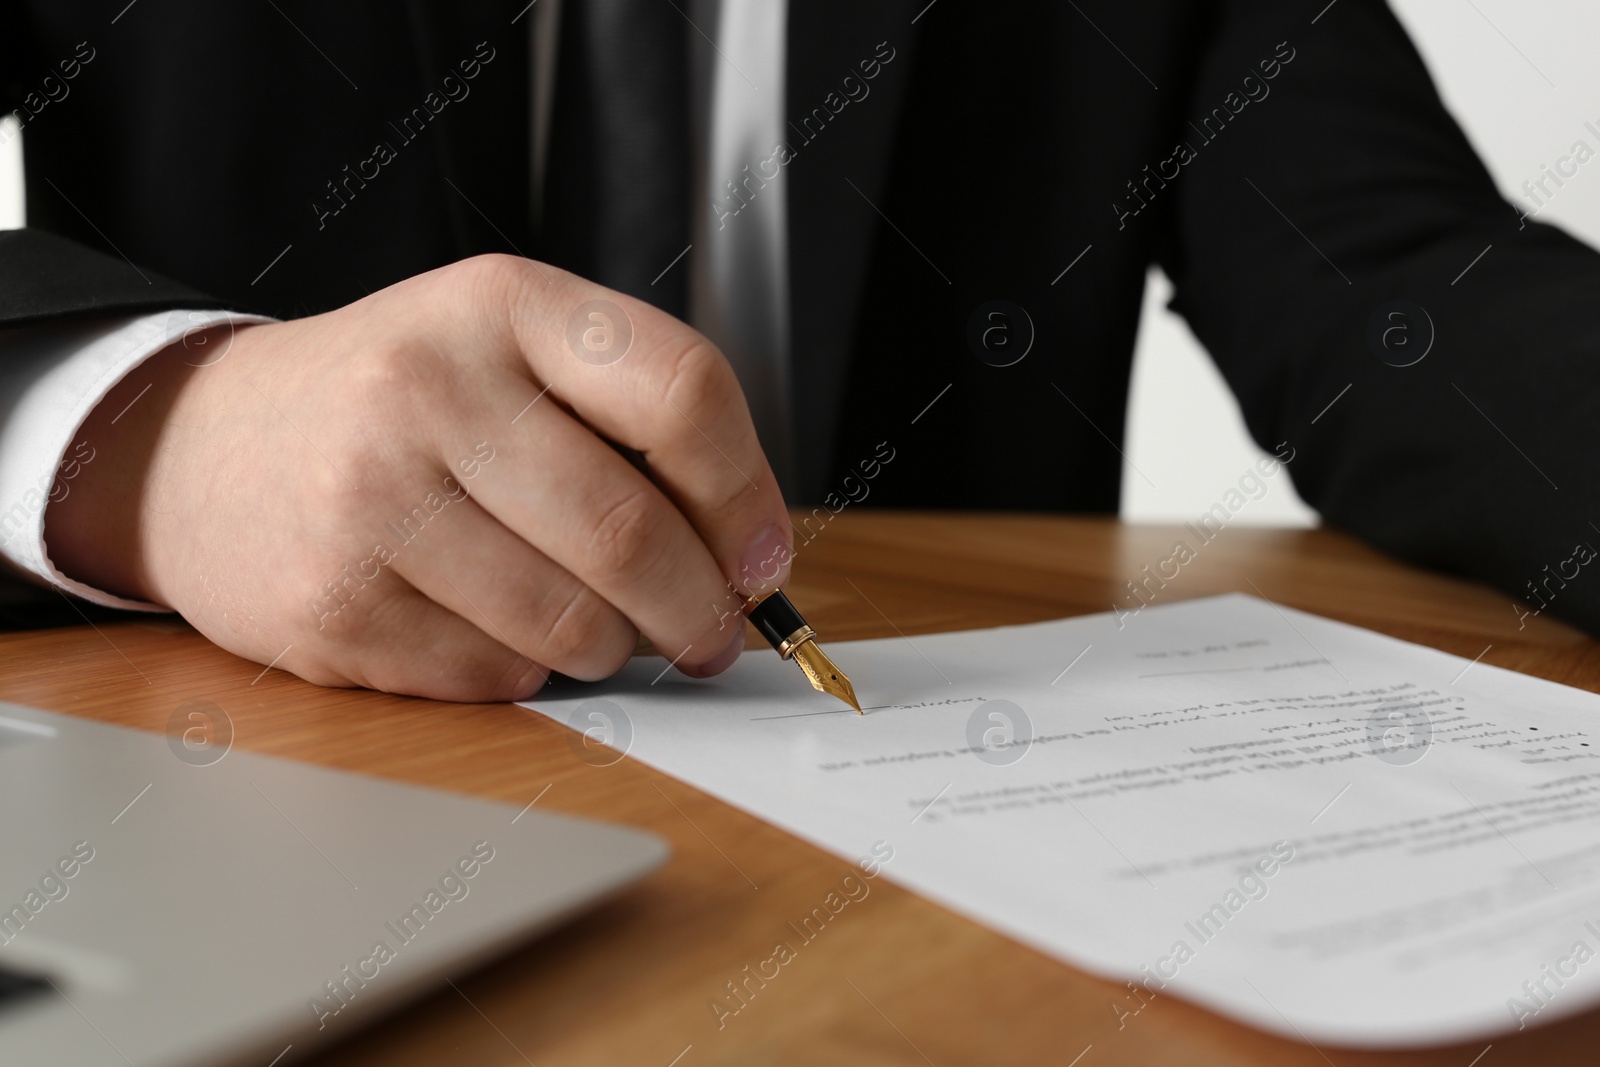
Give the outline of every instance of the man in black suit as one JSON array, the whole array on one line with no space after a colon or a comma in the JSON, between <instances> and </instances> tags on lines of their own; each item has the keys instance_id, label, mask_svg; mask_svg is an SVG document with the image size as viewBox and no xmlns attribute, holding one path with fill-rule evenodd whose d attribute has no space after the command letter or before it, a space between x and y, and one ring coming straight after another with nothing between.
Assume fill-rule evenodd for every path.
<instances>
[{"instance_id":1,"label":"man in black suit","mask_svg":"<svg viewBox=\"0 0 1600 1067\"><path fill-rule=\"evenodd\" d=\"M316 680L467 700L529 696L550 671L604 677L646 636L691 675L723 670L739 651L738 598L782 584L795 541L783 498L833 514L870 478L876 505L1106 511L1115 509L1130 353L1147 265L1166 269L1181 310L1237 392L1255 440L1288 461L1298 490L1328 521L1408 560L1490 579L1517 594L1513 612L1553 611L1600 631L1600 580L1588 575L1596 396L1594 303L1600 256L1556 229L1524 220L1499 197L1383 0L1116 3L810 2L599 0L318 5L124 1L64 8L39 1L8 9L0 72L25 134L31 229L0 234L0 319L8 406L0 487L20 502L4 550L23 569L104 604L170 606L225 648ZM27 461L46 472L30 497Z\"/></svg>"}]
</instances>

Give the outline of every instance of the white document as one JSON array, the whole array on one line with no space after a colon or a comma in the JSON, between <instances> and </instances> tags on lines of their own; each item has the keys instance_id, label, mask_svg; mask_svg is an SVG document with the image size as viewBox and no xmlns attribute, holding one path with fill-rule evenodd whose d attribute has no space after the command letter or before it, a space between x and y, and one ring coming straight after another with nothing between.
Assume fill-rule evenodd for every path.
<instances>
[{"instance_id":1,"label":"white document","mask_svg":"<svg viewBox=\"0 0 1600 1067\"><path fill-rule=\"evenodd\" d=\"M1463 1041L1549 1021L1600 1004L1600 697L1242 596L1225 596L1107 615L980 631L826 645L870 711L862 718L810 689L794 665L765 650L749 652L721 678L696 682L641 658L604 684L568 683L527 705L852 861L887 843L886 877L1071 964L1128 982L1106 1011L1132 1027L1143 1005L1174 994L1266 1030L1319 1043L1402 1045ZM789 917L775 917L774 936L796 937Z\"/></svg>"}]
</instances>

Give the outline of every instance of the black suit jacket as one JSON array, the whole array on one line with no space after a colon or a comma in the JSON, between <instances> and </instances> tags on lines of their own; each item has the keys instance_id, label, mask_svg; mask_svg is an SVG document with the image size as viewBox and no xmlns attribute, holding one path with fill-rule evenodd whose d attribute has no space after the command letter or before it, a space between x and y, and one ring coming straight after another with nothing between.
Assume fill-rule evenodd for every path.
<instances>
[{"instance_id":1,"label":"black suit jacket","mask_svg":"<svg viewBox=\"0 0 1600 1067\"><path fill-rule=\"evenodd\" d=\"M1507 612L1547 607L1600 632L1600 577L1583 568L1577 546L1600 542L1596 501L1600 257L1559 230L1524 220L1503 200L1437 96L1418 56L1382 0L1190 0L964 3L953 0L791 0L786 91L794 365L808 386L798 391L801 503L843 500L845 477L887 443L896 457L870 484L872 505L1108 511L1116 508L1130 355L1147 266L1158 261L1176 283L1175 305L1222 368L1260 445L1288 456L1296 488L1328 521L1412 561L1484 577L1512 593ZM238 4L177 0L64 4L35 0L5 5L4 106L24 109L30 229L0 235L0 324L189 305L236 305L290 317L333 307L417 272L481 251L542 252L528 208L529 61L523 0ZM481 42L492 51L463 99L451 101L330 214L329 184L374 167L366 160ZM1009 367L971 343L993 322L1032 347ZM892 51L868 82L861 64Z\"/></svg>"}]
</instances>

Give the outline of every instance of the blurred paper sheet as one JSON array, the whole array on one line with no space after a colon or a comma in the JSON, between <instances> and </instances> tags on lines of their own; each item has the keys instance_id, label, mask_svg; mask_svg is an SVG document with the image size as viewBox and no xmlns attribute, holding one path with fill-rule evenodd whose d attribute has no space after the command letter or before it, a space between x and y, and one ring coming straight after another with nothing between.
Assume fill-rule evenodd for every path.
<instances>
[{"instance_id":1,"label":"blurred paper sheet","mask_svg":"<svg viewBox=\"0 0 1600 1067\"><path fill-rule=\"evenodd\" d=\"M1152 999L1175 994L1269 1031L1321 1043L1401 1045L1455 1042L1548 1021L1600 1003L1600 820L1600 698L1241 595L1026 626L827 645L870 711L862 718L808 688L796 668L766 650L749 652L723 677L699 683L641 659L604 684L567 683L527 705L852 861L885 841L895 856L883 871L891 879L1062 960L1133 984L1107 1007L1128 1026Z\"/></svg>"}]
</instances>

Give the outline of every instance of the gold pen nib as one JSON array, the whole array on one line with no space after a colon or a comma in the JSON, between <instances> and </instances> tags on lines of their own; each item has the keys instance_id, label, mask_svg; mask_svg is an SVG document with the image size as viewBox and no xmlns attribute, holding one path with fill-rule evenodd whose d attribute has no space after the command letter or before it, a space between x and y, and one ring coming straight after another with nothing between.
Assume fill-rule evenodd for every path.
<instances>
[{"instance_id":1,"label":"gold pen nib","mask_svg":"<svg viewBox=\"0 0 1600 1067\"><path fill-rule=\"evenodd\" d=\"M864 715L850 680L815 643L816 634L799 614L782 590L776 590L763 598L747 600L745 611L748 618L782 658L795 660L816 690L834 696Z\"/></svg>"},{"instance_id":2,"label":"gold pen nib","mask_svg":"<svg viewBox=\"0 0 1600 1067\"><path fill-rule=\"evenodd\" d=\"M791 654L804 672L815 689L833 696L846 703L860 714L864 714L859 704L849 678L841 671L821 649L812 638L807 638L793 648Z\"/></svg>"}]
</instances>

